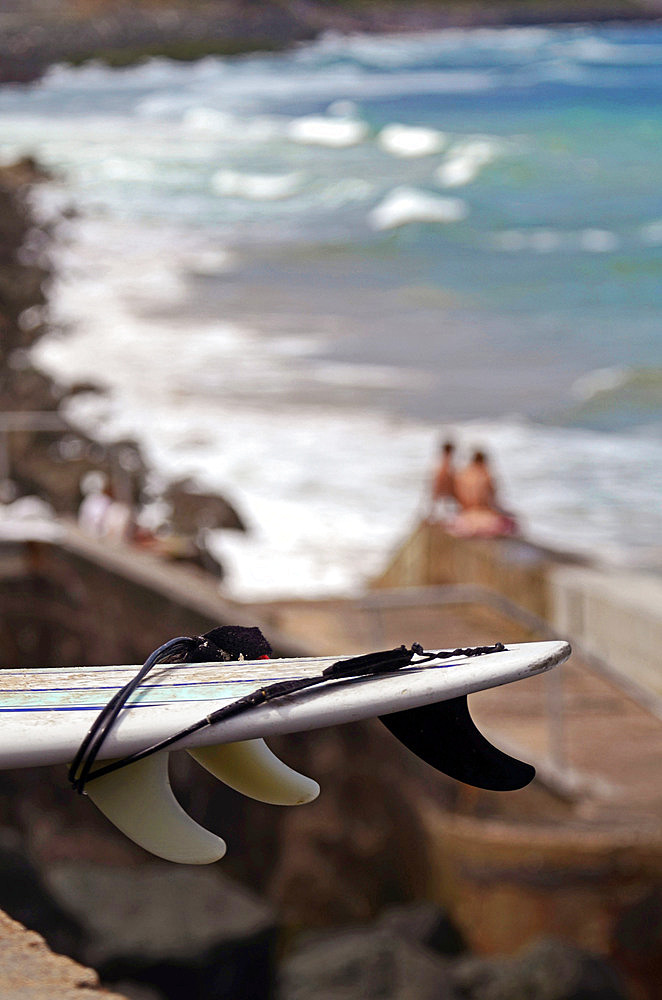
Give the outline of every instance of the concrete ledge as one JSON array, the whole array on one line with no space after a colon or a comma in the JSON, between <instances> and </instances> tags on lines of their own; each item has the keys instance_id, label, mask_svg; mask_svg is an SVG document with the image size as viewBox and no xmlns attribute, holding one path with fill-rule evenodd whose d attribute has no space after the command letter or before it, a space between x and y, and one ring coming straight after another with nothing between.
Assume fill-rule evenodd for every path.
<instances>
[{"instance_id":1,"label":"concrete ledge","mask_svg":"<svg viewBox=\"0 0 662 1000\"><path fill-rule=\"evenodd\" d=\"M448 534L441 523L422 521L394 554L386 569L371 585L375 588L391 588L454 584L472 584L481 586L504 596L525 610L548 621L550 599L548 583L548 570L553 564L576 565L580 560L571 554L556 552L515 537L493 538L457 538Z\"/></svg>"}]
</instances>

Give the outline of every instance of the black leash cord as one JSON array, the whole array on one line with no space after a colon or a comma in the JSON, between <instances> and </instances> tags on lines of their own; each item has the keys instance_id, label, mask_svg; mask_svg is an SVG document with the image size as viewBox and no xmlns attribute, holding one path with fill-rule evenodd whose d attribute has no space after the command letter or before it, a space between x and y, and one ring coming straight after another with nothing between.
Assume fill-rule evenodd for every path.
<instances>
[{"instance_id":1,"label":"black leash cord","mask_svg":"<svg viewBox=\"0 0 662 1000\"><path fill-rule=\"evenodd\" d=\"M436 659L447 659L459 656L471 657L505 650L505 646L501 643L490 646L460 648L435 652L425 651L417 642L409 649L403 645L395 649L357 656L334 662L318 676L278 682L255 690L157 743L98 768L91 770L105 740L126 702L155 664L167 662L172 655L184 655L196 646L199 638L179 637L166 643L153 652L133 679L115 694L97 717L83 741L69 770L69 779L74 790L82 794L87 782L113 772L154 754L205 728L219 723L258 706L331 680L371 676L394 672L410 665L419 666ZM412 664L414 655L419 658Z\"/></svg>"},{"instance_id":2,"label":"black leash cord","mask_svg":"<svg viewBox=\"0 0 662 1000\"><path fill-rule=\"evenodd\" d=\"M74 790L83 793L85 785L90 776L90 772L105 740L128 699L155 665L166 661L174 655L186 654L197 640L190 637L177 637L167 642L152 652L134 678L118 691L110 700L97 717L82 742L69 769L68 778Z\"/></svg>"}]
</instances>

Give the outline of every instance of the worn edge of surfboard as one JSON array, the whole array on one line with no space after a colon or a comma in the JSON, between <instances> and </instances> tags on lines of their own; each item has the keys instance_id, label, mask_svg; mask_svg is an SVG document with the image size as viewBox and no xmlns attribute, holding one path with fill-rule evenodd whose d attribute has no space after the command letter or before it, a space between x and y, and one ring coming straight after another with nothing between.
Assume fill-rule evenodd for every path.
<instances>
[{"instance_id":1,"label":"worn edge of surfboard","mask_svg":"<svg viewBox=\"0 0 662 1000\"><path fill-rule=\"evenodd\" d=\"M175 745L172 749L185 749L253 739L347 723L431 704L514 682L549 670L565 661L571 652L568 642L554 640L541 642L509 644L504 651L473 657L461 657L412 666L385 675L329 681L319 688L285 697L195 733ZM0 670L0 769L69 762L102 706L139 668L135 666ZM264 683L317 673L343 656L221 663L160 665L120 717L105 743L100 759L131 754L179 730ZM235 691L222 699L153 702L160 687L187 686L202 683L236 685ZM89 682L68 692L70 704L54 708L39 709L39 695L48 688L34 689L35 682L44 683L53 676L64 682ZM103 698L91 708L80 707L82 693L103 688ZM27 692L24 707L7 707L3 699L8 692Z\"/></svg>"}]
</instances>

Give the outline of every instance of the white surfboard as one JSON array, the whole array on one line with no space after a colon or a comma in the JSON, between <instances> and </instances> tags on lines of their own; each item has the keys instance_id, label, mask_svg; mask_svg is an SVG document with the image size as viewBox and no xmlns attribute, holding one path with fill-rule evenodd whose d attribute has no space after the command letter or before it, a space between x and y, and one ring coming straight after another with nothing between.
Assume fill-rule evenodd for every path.
<instances>
[{"instance_id":1,"label":"white surfboard","mask_svg":"<svg viewBox=\"0 0 662 1000\"><path fill-rule=\"evenodd\" d=\"M508 645L504 650L476 656L458 655L418 664L416 656L408 666L385 674L326 680L322 685L275 699L186 736L172 749L186 749L208 770L236 789L261 800L282 804L298 804L313 799L320 789L312 779L296 773L275 757L264 743L264 737L379 717L410 749L441 770L484 787L515 788L527 783L534 770L492 748L474 728L466 708L467 694L523 679L560 665L570 654L569 644L559 641ZM157 664L123 707L99 753L99 762L138 753L258 689L291 679L315 677L343 657L320 657L229 662ZM0 670L0 769L71 762L94 721L115 693L136 675L139 666L113 666ZM226 847L220 838L195 824L175 800L168 781L168 752L162 751L90 781L85 790L102 811L132 839L159 856L188 863L208 863L221 857ZM461 743L469 741L465 755Z\"/></svg>"}]
</instances>

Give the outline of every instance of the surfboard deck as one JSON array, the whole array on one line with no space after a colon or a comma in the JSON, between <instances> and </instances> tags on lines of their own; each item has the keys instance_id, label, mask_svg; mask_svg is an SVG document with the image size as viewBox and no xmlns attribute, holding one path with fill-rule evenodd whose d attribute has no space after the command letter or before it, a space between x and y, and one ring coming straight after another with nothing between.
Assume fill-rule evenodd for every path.
<instances>
[{"instance_id":1,"label":"surfboard deck","mask_svg":"<svg viewBox=\"0 0 662 1000\"><path fill-rule=\"evenodd\" d=\"M390 674L329 681L320 687L282 698L186 737L172 749L203 747L336 725L421 707L530 677L560 665L570 654L570 646L564 641L509 644L505 650L474 657L459 656L406 667ZM115 693L137 673L139 665L63 668L7 669L0 670L0 769L70 762L97 715ZM331 656L202 664L164 664L156 667L131 697L104 745L99 760L132 754L167 737L263 685L316 675L343 657Z\"/></svg>"}]
</instances>

